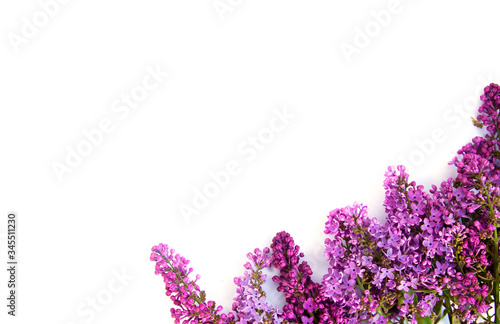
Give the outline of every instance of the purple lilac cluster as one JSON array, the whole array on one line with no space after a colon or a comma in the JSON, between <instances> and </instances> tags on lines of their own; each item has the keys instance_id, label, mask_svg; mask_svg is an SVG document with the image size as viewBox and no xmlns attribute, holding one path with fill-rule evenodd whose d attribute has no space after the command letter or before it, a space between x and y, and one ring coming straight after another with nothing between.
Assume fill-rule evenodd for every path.
<instances>
[{"instance_id":1,"label":"purple lilac cluster","mask_svg":"<svg viewBox=\"0 0 500 324\"><path fill-rule=\"evenodd\" d=\"M269 248L257 249L247 255L249 261L244 265L245 271L243 275L234 279L237 288L231 313L222 313L222 307L206 299L206 294L197 285L198 275L194 281L189 278L192 269L187 267L189 262L163 243L152 248L151 260L156 262L156 274L163 275L167 294L177 308L171 308L171 314L176 323L323 323L327 324L384 323L437 323L446 316L451 323L500 323L500 307L499 240L497 231L500 217L500 115L500 86L491 84L485 88L475 125L488 131L484 137L477 137L461 148L450 163L456 168L456 177L443 180L439 186L432 185L427 193L423 187L410 180L404 166L388 167L384 180L386 221L383 225L375 217L369 218L367 207L357 203L329 212L325 226L325 256L329 264L328 272L319 283L312 281L312 271L290 234L284 231L276 234ZM285 295L286 304L281 310L269 304L262 286L267 279L262 270L272 267L280 272L271 279L277 284L277 290Z\"/></svg>"},{"instance_id":2,"label":"purple lilac cluster","mask_svg":"<svg viewBox=\"0 0 500 324\"><path fill-rule=\"evenodd\" d=\"M329 273L322 279L328 296L336 301L343 311L341 323L355 323L361 321L368 323L406 322L415 323L425 317L440 320L442 316L443 296L460 296L460 302L451 304L449 309L461 318L475 320L474 307L489 307L481 299L474 299L483 293L484 287L468 286L463 285L462 271L457 271L457 262L464 254L457 255L457 243L468 238L466 228L459 219L471 203L457 204L456 195L462 194L454 189L452 179L443 182L440 188L433 187L430 194L425 193L423 187L408 181L408 175L400 165L397 169L388 168L384 185L386 192L384 204L387 217L386 223L382 225L374 218L368 218L366 206L356 204L348 207L332 211L329 216L325 233L332 237L326 240L326 255L330 263ZM475 245L474 255L481 254L481 250L484 246ZM477 266L477 262L468 266Z\"/></svg>"},{"instance_id":3,"label":"purple lilac cluster","mask_svg":"<svg viewBox=\"0 0 500 324\"><path fill-rule=\"evenodd\" d=\"M333 323L331 314L329 313L331 304L328 299L322 292L322 285L314 282L310 277L313 273L310 267L306 261L299 261L305 256L300 251L300 247L296 245L289 233L283 231L276 234L272 241L271 247L273 251L272 256L272 265L280 271L280 275L274 276L272 280L278 284L277 290L285 294L286 304L283 308L283 317L290 323Z\"/></svg>"},{"instance_id":4,"label":"purple lilac cluster","mask_svg":"<svg viewBox=\"0 0 500 324\"><path fill-rule=\"evenodd\" d=\"M272 259L269 248L264 248L262 252L260 249L255 249L253 253L248 253L247 256L251 262L247 262L244 266L246 270L243 276L234 278L234 282L237 287L236 291L237 295L233 304L232 308L238 315L238 324L255 323L281 323L283 319L282 313L277 310L274 306L268 304L266 298L266 294L262 287L266 280L266 276L261 270L271 267Z\"/></svg>"}]
</instances>

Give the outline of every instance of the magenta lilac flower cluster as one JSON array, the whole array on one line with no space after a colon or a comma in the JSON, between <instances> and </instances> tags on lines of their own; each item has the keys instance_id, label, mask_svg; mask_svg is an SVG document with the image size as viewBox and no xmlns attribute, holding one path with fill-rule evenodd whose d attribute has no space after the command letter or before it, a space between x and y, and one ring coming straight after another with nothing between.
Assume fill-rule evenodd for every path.
<instances>
[{"instance_id":1,"label":"magenta lilac flower cluster","mask_svg":"<svg viewBox=\"0 0 500 324\"><path fill-rule=\"evenodd\" d=\"M384 177L386 222L382 223L374 217L369 217L367 207L357 203L329 212L325 226L325 256L330 268L320 282L313 282L311 268L288 232L277 232L269 247L249 253L243 275L234 279L237 288L231 312L226 313L213 301L207 301L205 292L196 284L199 276L192 280L188 261L164 244L152 247L151 260L156 262L156 274L162 274L167 292L175 307L170 310L176 323L305 323L345 324L366 323L437 323L446 317L450 323L500 323L499 261L500 175L500 85L491 84L485 88L479 113L472 123L486 131L484 136L475 138L459 150L449 165L456 167L456 176L442 181L439 186L432 185L427 192L422 185L410 180L404 166L389 167ZM277 284L277 290L285 295L286 304L280 309L269 304L262 286L267 279L263 271L272 267L280 272L271 279Z\"/></svg>"}]
</instances>

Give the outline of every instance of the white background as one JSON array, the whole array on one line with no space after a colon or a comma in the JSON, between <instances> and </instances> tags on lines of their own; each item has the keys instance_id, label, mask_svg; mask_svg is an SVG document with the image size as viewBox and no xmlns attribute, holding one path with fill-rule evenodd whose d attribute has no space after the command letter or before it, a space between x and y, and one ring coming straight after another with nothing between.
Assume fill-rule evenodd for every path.
<instances>
[{"instance_id":1,"label":"white background","mask_svg":"<svg viewBox=\"0 0 500 324\"><path fill-rule=\"evenodd\" d=\"M383 219L383 177L386 167L412 159L410 178L427 186L451 176L453 169L445 165L476 132L468 117L476 114L478 90L490 82L499 82L498 1L400 1L397 11L380 26L373 14L389 8L391 1L230 1L232 10L220 15L210 1L115 1L75 0L62 5L45 23L38 1L1 1L0 6L0 153L0 231L2 270L6 265L6 227L8 211L17 211L19 219L18 317L6 315L7 272L0 271L1 323L173 323L162 279L154 274L154 263L148 260L151 246L165 242L189 259L209 297L229 310L236 290L232 279L242 273L246 252L269 245L276 231L288 230L305 253L319 281L327 266L323 258L323 226L329 211L356 201L370 206L371 216ZM183 217L178 206L193 206L194 191L212 182L209 173L222 171L230 160L238 161L241 170L196 216ZM68 147L75 149L85 138L82 132L94 129L107 117L115 126L80 164L58 179L53 164L65 162ZM112 103L142 83L147 66L171 73L126 118L111 109ZM250 161L237 148L248 144L248 136L264 134L276 111L286 106L296 117ZM359 42L366 27L371 34L352 55L346 56L340 47ZM22 36L33 16L41 18L36 35ZM111 296L99 312L91 310L89 300ZM131 278L125 285L115 281L113 272L124 272ZM107 292L110 283L121 292ZM441 134L438 141L432 139L433 133Z\"/></svg>"}]
</instances>

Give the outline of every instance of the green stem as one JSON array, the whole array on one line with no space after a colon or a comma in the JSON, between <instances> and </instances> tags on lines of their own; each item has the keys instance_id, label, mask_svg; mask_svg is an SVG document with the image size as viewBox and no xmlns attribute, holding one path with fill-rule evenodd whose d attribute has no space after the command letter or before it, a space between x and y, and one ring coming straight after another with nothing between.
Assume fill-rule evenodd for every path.
<instances>
[{"instance_id":1,"label":"green stem","mask_svg":"<svg viewBox=\"0 0 500 324\"><path fill-rule=\"evenodd\" d=\"M452 313L451 315L452 311L449 296L444 296L445 300L445 306L447 310L447 313L450 324L452 324L454 323Z\"/></svg>"},{"instance_id":2,"label":"green stem","mask_svg":"<svg viewBox=\"0 0 500 324\"><path fill-rule=\"evenodd\" d=\"M498 258L498 239L497 228L495 228L494 235L494 258L493 263L495 270L495 277L494 292L495 314L495 324L499 324L500 322L500 315L498 311L499 301L498 297L499 297L499 279ZM489 196L488 199L489 201Z\"/></svg>"},{"instance_id":3,"label":"green stem","mask_svg":"<svg viewBox=\"0 0 500 324\"><path fill-rule=\"evenodd\" d=\"M189 292L189 287L187 283L184 282L183 277L178 269L174 267L172 261L161 255L161 257L165 260L172 270L171 271L175 274L179 284L182 284ZM203 302L194 294L193 293L192 298L196 303L200 304Z\"/></svg>"},{"instance_id":4,"label":"green stem","mask_svg":"<svg viewBox=\"0 0 500 324\"><path fill-rule=\"evenodd\" d=\"M443 314L434 321L434 324L438 324L437 323L441 322L441 321L446 315L444 311Z\"/></svg>"},{"instance_id":5,"label":"green stem","mask_svg":"<svg viewBox=\"0 0 500 324\"><path fill-rule=\"evenodd\" d=\"M494 269L495 273L494 294L494 301L495 309L494 307L495 324L500 324L500 313L498 312L499 306L499 281L500 283L499 277L498 254L498 247L499 249L498 243L497 222L495 218L495 213L493 209L493 205L492 205L489 192L488 191L487 197L488 205L491 219L495 221L494 241L493 262ZM486 188L486 187L481 180L481 184Z\"/></svg>"}]
</instances>

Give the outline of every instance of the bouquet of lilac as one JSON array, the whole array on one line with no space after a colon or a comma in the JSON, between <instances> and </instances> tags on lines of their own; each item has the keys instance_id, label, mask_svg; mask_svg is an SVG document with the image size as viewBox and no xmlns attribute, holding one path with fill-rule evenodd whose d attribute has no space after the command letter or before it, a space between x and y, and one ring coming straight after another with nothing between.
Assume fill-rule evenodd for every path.
<instances>
[{"instance_id":1,"label":"bouquet of lilac","mask_svg":"<svg viewBox=\"0 0 500 324\"><path fill-rule=\"evenodd\" d=\"M426 193L423 186L411 181L403 166L387 169L384 182L386 219L384 224L368 216L367 207L357 203L330 212L326 224L325 256L330 265L320 284L311 279L312 270L288 232L277 233L269 247L249 253L244 274L234 279L237 288L231 312L226 313L213 301L207 301L205 293L196 283L200 276L191 279L192 268L188 268L189 261L163 243L152 248L151 260L156 262L155 274L161 274L166 285L166 293L176 307L170 310L175 323L348 323L437 323L447 316L450 323L500 323L499 276L499 241L498 234L500 211L499 177L500 173L500 85L491 84L485 88L477 119L472 118L474 125L487 131L484 137L477 137L461 148L449 164L456 167L456 176L443 181L439 186L433 185ZM285 295L286 304L279 309L268 303L262 286L266 279L263 269L272 267L280 271L272 279L277 285L277 290Z\"/></svg>"}]
</instances>

